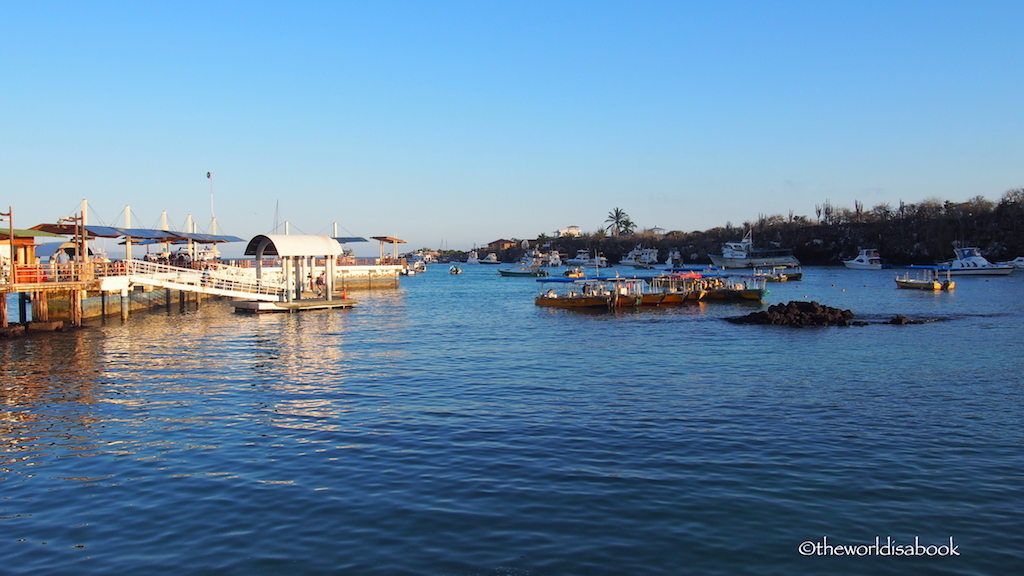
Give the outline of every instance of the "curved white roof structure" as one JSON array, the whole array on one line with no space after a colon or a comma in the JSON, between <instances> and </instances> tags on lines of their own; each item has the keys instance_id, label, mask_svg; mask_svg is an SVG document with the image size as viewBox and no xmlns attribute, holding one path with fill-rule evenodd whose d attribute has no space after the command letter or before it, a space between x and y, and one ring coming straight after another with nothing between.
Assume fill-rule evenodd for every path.
<instances>
[{"instance_id":1,"label":"curved white roof structure","mask_svg":"<svg viewBox=\"0 0 1024 576\"><path fill-rule=\"evenodd\" d=\"M313 235L257 235L251 239L244 254L260 257L264 255L287 257L323 256L336 256L342 254L343 248L339 243L329 236Z\"/></svg>"}]
</instances>

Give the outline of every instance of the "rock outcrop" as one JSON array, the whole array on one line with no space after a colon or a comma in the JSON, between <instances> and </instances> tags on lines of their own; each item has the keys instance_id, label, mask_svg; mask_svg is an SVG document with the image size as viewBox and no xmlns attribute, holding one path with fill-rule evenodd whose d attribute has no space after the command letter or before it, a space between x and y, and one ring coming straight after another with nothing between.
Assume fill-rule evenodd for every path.
<instances>
[{"instance_id":1,"label":"rock outcrop","mask_svg":"<svg viewBox=\"0 0 1024 576\"><path fill-rule=\"evenodd\" d=\"M863 325L864 323L853 321L854 315L850 310L843 310L822 305L816 302L791 301L787 304L780 304L769 306L767 310L756 312L740 317L727 319L731 322L739 324L758 324L781 325L795 327L820 326L840 326Z\"/></svg>"}]
</instances>

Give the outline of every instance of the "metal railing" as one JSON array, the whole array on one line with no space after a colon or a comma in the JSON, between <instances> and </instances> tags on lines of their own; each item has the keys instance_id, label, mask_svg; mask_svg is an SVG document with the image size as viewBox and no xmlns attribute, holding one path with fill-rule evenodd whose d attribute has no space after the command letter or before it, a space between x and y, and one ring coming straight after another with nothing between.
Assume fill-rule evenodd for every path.
<instances>
[{"instance_id":1,"label":"metal railing","mask_svg":"<svg viewBox=\"0 0 1024 576\"><path fill-rule=\"evenodd\" d=\"M248 274L223 265L218 265L202 269L187 268L136 260L123 262L127 274L134 281L164 286L171 285L178 288L195 288L199 291L216 292L227 292L252 295L257 294L279 297L285 288L280 283L263 279L258 279Z\"/></svg>"}]
</instances>

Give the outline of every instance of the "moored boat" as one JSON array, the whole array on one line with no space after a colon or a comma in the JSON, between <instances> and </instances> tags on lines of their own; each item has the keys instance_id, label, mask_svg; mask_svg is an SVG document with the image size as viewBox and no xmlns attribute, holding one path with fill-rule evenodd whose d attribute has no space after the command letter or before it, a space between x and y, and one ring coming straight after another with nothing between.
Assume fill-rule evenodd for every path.
<instances>
[{"instance_id":1,"label":"moored boat","mask_svg":"<svg viewBox=\"0 0 1024 576\"><path fill-rule=\"evenodd\" d=\"M1024 256L1021 256L1014 259L1014 260L997 262L997 264L1002 265L1006 265L1013 266L1016 268L1024 268Z\"/></svg>"},{"instance_id":2,"label":"moored boat","mask_svg":"<svg viewBox=\"0 0 1024 576\"><path fill-rule=\"evenodd\" d=\"M802 270L800 267L779 266L766 270L761 270L755 269L752 276L764 278L768 282L779 282L798 281L802 279Z\"/></svg>"},{"instance_id":3,"label":"moored boat","mask_svg":"<svg viewBox=\"0 0 1024 576\"><path fill-rule=\"evenodd\" d=\"M485 258L477 260L479 264L497 265L502 263L500 261L497 257L495 253L489 253Z\"/></svg>"},{"instance_id":4,"label":"moored boat","mask_svg":"<svg viewBox=\"0 0 1024 576\"><path fill-rule=\"evenodd\" d=\"M569 278L583 278L584 274L582 269L578 267L572 267L565 270L562 275Z\"/></svg>"},{"instance_id":5,"label":"moored boat","mask_svg":"<svg viewBox=\"0 0 1024 576\"><path fill-rule=\"evenodd\" d=\"M571 266L590 267L596 267L600 268L609 267L607 260L604 256L598 255L592 257L588 250L582 249L577 251L576 257L566 260L566 264Z\"/></svg>"},{"instance_id":6,"label":"moored boat","mask_svg":"<svg viewBox=\"0 0 1024 576\"><path fill-rule=\"evenodd\" d=\"M539 266L532 266L520 265L512 268L499 268L498 271L499 275L509 277L546 277L550 274L545 270Z\"/></svg>"},{"instance_id":7,"label":"moored boat","mask_svg":"<svg viewBox=\"0 0 1024 576\"><path fill-rule=\"evenodd\" d=\"M895 281L898 289L909 289L933 291L950 291L954 289L955 283L950 278L951 270L946 267L932 266L909 266L906 268L917 271L916 277L910 278L910 272L906 272L903 277L896 276ZM945 280L940 280L943 272L945 273Z\"/></svg>"},{"instance_id":8,"label":"moored boat","mask_svg":"<svg viewBox=\"0 0 1024 576\"><path fill-rule=\"evenodd\" d=\"M722 255L709 255L714 265L724 268L749 268L767 266L798 266L800 263L794 255L792 249L772 248L758 248L753 246L752 237L752 232L748 230L740 242L728 242L723 245Z\"/></svg>"},{"instance_id":9,"label":"moored boat","mask_svg":"<svg viewBox=\"0 0 1024 576\"><path fill-rule=\"evenodd\" d=\"M857 257L851 260L844 260L843 262L846 267L850 269L873 270L879 270L890 266L883 263L877 249L868 249L861 249Z\"/></svg>"},{"instance_id":10,"label":"moored boat","mask_svg":"<svg viewBox=\"0 0 1024 576\"><path fill-rule=\"evenodd\" d=\"M535 305L545 307L580 309L593 309L610 308L611 292L604 281L580 279L557 278L553 279L537 280L543 283L540 294L535 299Z\"/></svg>"},{"instance_id":11,"label":"moored boat","mask_svg":"<svg viewBox=\"0 0 1024 576\"><path fill-rule=\"evenodd\" d=\"M449 269L449 274L456 275L462 274L462 268L457 265L452 265Z\"/></svg>"},{"instance_id":12,"label":"moored boat","mask_svg":"<svg viewBox=\"0 0 1024 576\"><path fill-rule=\"evenodd\" d=\"M625 265L632 266L639 269L652 269L658 262L658 250L654 248L644 248L639 245L629 252L624 258L620 260L619 265Z\"/></svg>"},{"instance_id":13,"label":"moored boat","mask_svg":"<svg viewBox=\"0 0 1024 576\"><path fill-rule=\"evenodd\" d=\"M987 260L981 253L980 249L976 247L954 247L955 258L946 264L949 268L949 274L954 275L1008 275L1015 269L1013 265L994 264Z\"/></svg>"}]
</instances>

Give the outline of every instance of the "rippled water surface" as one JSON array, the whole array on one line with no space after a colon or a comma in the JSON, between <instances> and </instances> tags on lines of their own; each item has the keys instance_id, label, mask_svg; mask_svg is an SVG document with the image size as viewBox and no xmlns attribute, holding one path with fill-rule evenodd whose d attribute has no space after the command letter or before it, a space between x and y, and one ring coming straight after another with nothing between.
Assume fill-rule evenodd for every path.
<instances>
[{"instance_id":1,"label":"rippled water surface","mask_svg":"<svg viewBox=\"0 0 1024 576\"><path fill-rule=\"evenodd\" d=\"M935 294L895 290L892 272L808 269L802 282L770 285L769 303L808 299L853 311L868 327L805 329L732 325L722 319L756 310L748 305L715 304L612 313L583 313L535 307L533 279L499 278L492 267L468 266L459 277L436 265L427 274L403 279L401 289L355 293L357 309L292 315L236 315L226 302L209 302L186 314L157 312L67 333L0 342L0 572L43 574L435 574L439 575L686 574L1011 574L1024 565L1023 277L958 279L955 293ZM801 543L873 544L876 536L903 544L941 545L953 538L959 557L804 556ZM897 314L937 321L908 327L879 324Z\"/></svg>"}]
</instances>

